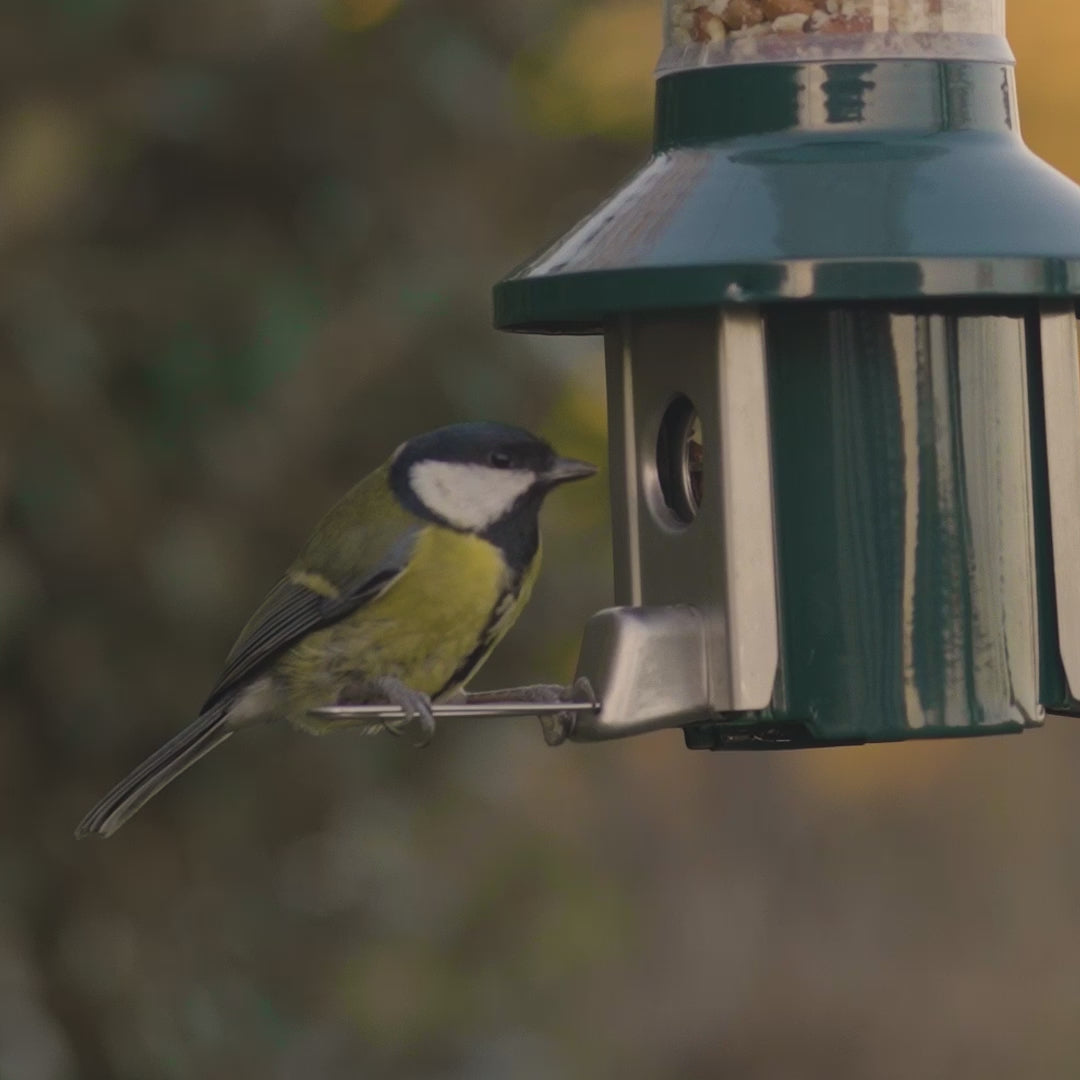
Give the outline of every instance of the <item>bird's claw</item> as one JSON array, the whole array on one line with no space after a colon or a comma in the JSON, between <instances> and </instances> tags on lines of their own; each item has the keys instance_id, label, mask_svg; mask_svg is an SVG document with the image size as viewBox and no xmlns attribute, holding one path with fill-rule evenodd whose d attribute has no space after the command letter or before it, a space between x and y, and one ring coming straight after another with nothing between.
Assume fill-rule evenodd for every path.
<instances>
[{"instance_id":1,"label":"bird's claw","mask_svg":"<svg viewBox=\"0 0 1080 1080\"><path fill-rule=\"evenodd\" d=\"M540 684L516 688L512 691L492 692L488 700L502 700L541 704L551 704L563 702L586 702L596 705L597 698L587 678L579 677L572 686L557 684ZM568 710L564 712L542 714L538 717L545 742L550 746L560 746L573 732L577 718L576 711ZM468 696L470 700L484 700L486 695L482 693Z\"/></svg>"},{"instance_id":2,"label":"bird's claw","mask_svg":"<svg viewBox=\"0 0 1080 1080\"><path fill-rule=\"evenodd\" d=\"M552 747L561 745L574 731L578 716L577 711L568 711L539 717L545 743ZM570 687L558 687L562 694L554 700L596 705L597 697L588 679L580 675Z\"/></svg>"},{"instance_id":3,"label":"bird's claw","mask_svg":"<svg viewBox=\"0 0 1080 1080\"><path fill-rule=\"evenodd\" d=\"M405 735L414 723L420 735L413 745L418 748L426 747L433 739L436 727L430 696L425 693L413 689L396 678L382 678L374 681L374 689L390 704L399 707L404 714L403 718L383 721L383 727L391 734L398 737Z\"/></svg>"}]
</instances>

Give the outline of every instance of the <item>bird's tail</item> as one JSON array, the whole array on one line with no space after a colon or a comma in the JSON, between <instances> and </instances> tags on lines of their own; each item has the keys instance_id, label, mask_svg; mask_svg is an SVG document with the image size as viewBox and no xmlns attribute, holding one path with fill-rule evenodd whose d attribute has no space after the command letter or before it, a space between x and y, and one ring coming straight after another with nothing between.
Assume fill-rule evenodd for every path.
<instances>
[{"instance_id":1,"label":"bird's tail","mask_svg":"<svg viewBox=\"0 0 1080 1080\"><path fill-rule=\"evenodd\" d=\"M163 788L199 759L232 735L232 728L226 724L229 703L223 701L200 715L197 719L162 746L115 786L89 811L76 828L75 835L81 837L96 833L106 837L112 834Z\"/></svg>"}]
</instances>

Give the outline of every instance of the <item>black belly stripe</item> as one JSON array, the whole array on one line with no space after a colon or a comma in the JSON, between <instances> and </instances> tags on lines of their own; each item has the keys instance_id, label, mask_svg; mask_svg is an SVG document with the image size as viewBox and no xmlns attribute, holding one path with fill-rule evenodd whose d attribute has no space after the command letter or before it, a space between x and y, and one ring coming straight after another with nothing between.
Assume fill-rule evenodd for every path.
<instances>
[{"instance_id":1,"label":"black belly stripe","mask_svg":"<svg viewBox=\"0 0 1080 1080\"><path fill-rule=\"evenodd\" d=\"M517 600L520 584L515 582L515 587L503 593L494 606L487 622L479 637L478 643L447 681L431 698L437 699L454 687L465 682L479 664L490 647L495 636L498 623Z\"/></svg>"}]
</instances>

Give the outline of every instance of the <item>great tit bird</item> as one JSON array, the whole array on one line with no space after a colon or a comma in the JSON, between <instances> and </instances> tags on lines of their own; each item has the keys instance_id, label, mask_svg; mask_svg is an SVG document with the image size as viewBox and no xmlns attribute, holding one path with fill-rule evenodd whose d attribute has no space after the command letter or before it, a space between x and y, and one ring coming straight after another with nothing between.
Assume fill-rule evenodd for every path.
<instances>
[{"instance_id":1,"label":"great tit bird","mask_svg":"<svg viewBox=\"0 0 1080 1080\"><path fill-rule=\"evenodd\" d=\"M522 429L491 423L467 423L445 427L406 441L384 464L358 483L326 514L290 568L251 617L225 661L224 671L196 719L115 786L81 821L75 835L111 835L165 785L239 729L268 720L281 719L318 734L338 724L311 716L311 710L324 705L386 702L400 706L429 739L435 725L430 704L458 693L515 621L529 598L540 564L539 510L546 495L557 485L593 475L594 465L557 456L548 443Z\"/></svg>"}]
</instances>

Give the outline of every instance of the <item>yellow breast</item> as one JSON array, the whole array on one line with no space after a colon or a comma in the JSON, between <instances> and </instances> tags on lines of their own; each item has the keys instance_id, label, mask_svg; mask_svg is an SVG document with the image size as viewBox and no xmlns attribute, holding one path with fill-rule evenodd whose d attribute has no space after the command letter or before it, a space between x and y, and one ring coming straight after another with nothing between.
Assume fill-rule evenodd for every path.
<instances>
[{"instance_id":1,"label":"yellow breast","mask_svg":"<svg viewBox=\"0 0 1080 1080\"><path fill-rule=\"evenodd\" d=\"M539 563L539 553L520 582L516 597L508 601L507 593L513 582L500 550L481 538L431 525L420 532L407 568L386 592L334 626L312 634L282 658L277 669L295 689L294 710L332 702L354 679L394 676L416 690L433 695L454 690L462 664L472 656L475 669L514 622L530 593Z\"/></svg>"}]
</instances>

